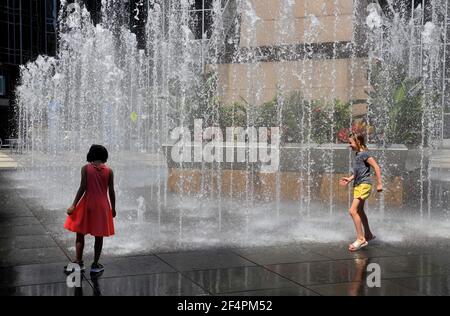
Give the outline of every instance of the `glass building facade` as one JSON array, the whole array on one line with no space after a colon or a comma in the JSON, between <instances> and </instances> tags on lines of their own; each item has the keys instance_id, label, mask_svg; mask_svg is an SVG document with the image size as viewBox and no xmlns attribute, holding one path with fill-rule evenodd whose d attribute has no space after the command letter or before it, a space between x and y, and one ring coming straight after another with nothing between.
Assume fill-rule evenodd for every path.
<instances>
[{"instance_id":1,"label":"glass building facade","mask_svg":"<svg viewBox=\"0 0 450 316\"><path fill-rule=\"evenodd\" d=\"M55 55L57 48L57 21L60 4L60 0L0 0L0 31L2 35L0 37L0 138L3 139L14 137L15 133L14 92L19 73L19 65L26 64L28 61L33 60L39 55ZM94 22L99 22L101 14L101 0L85 0L84 3L91 13Z\"/></svg>"},{"instance_id":2,"label":"glass building facade","mask_svg":"<svg viewBox=\"0 0 450 316\"><path fill-rule=\"evenodd\" d=\"M18 79L19 65L23 64L35 58L40 54L54 55L56 50L57 17L59 1L55 0L2 0L0 3L0 28L2 35L0 38L0 138L4 139L14 136L14 118L13 103L15 86Z\"/></svg>"}]
</instances>

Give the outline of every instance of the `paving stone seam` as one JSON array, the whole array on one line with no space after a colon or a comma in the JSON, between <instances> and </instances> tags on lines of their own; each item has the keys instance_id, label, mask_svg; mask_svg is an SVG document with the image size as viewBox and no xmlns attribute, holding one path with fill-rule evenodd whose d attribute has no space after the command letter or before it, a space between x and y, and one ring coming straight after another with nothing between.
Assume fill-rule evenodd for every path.
<instances>
[{"instance_id":1,"label":"paving stone seam","mask_svg":"<svg viewBox=\"0 0 450 316\"><path fill-rule=\"evenodd\" d=\"M311 291L320 296L321 296L321 294L301 284L300 283L290 279L276 272L269 269L268 268L242 256L238 253L234 253L237 255L251 262L269 272L279 276L280 277L284 279L294 283L306 289Z\"/></svg>"},{"instance_id":2,"label":"paving stone seam","mask_svg":"<svg viewBox=\"0 0 450 316\"><path fill-rule=\"evenodd\" d=\"M398 281L400 278L396 279L390 279L389 281L395 284L403 287L417 292L422 295L426 296L426 294L424 294L419 290L416 289L412 286L406 284L406 285L399 283ZM431 292L430 296L449 296L447 295L441 294L441 291L432 289L432 294ZM428 278L433 276L425 276L423 277L411 277L401 278L404 279L411 279ZM438 293L440 294L435 294Z\"/></svg>"},{"instance_id":3,"label":"paving stone seam","mask_svg":"<svg viewBox=\"0 0 450 316\"><path fill-rule=\"evenodd\" d=\"M0 286L0 288L7 289L12 289L25 287L36 286L57 285L55 284L66 284L66 282L60 281L59 282L55 282L39 283L35 283L19 285L9 286Z\"/></svg>"},{"instance_id":4,"label":"paving stone seam","mask_svg":"<svg viewBox=\"0 0 450 316\"><path fill-rule=\"evenodd\" d=\"M39 265L48 264L62 263L62 266L61 273L64 273L63 267L65 263L66 265L67 263L68 262L64 263L57 261L52 261L50 262L42 263L36 262L32 262L24 264L9 264L0 266L0 269L10 269L16 267L23 267Z\"/></svg>"},{"instance_id":5,"label":"paving stone seam","mask_svg":"<svg viewBox=\"0 0 450 316\"><path fill-rule=\"evenodd\" d=\"M332 285L337 285L356 284L362 284L364 288L369 289L371 288L365 287L364 286L364 282L362 281L353 281L349 282L340 282L332 283L314 284L308 286L319 287L323 286L324 287ZM413 292L418 295L425 295L418 291L416 290L391 281L390 280L386 280L384 281L389 281L395 285L399 287Z\"/></svg>"},{"instance_id":6,"label":"paving stone seam","mask_svg":"<svg viewBox=\"0 0 450 316\"><path fill-rule=\"evenodd\" d=\"M101 275L101 279L110 279L128 277L149 276L161 274L176 274L180 272L178 271L173 271L169 272L160 272L142 273L135 273L123 275L102 276ZM90 280L93 278L91 277L90 276L88 280ZM87 278L86 274L85 277Z\"/></svg>"},{"instance_id":7,"label":"paving stone seam","mask_svg":"<svg viewBox=\"0 0 450 316\"><path fill-rule=\"evenodd\" d=\"M0 252L4 251L5 252L15 250L27 250L40 249L57 248L61 248L58 246L41 246L39 247L18 247L2 250L0 250ZM36 236L35 234L34 236ZM1 237L0 239L2 239Z\"/></svg>"},{"instance_id":8,"label":"paving stone seam","mask_svg":"<svg viewBox=\"0 0 450 316\"><path fill-rule=\"evenodd\" d=\"M220 296L222 294L234 294L234 293L238 294L244 292L252 292L265 291L276 290L280 290L291 289L298 290L298 285L297 287L291 286L289 287L271 288L258 289L252 290L237 291L223 292L218 292L216 296ZM311 292L313 292L312 290Z\"/></svg>"},{"instance_id":9,"label":"paving stone seam","mask_svg":"<svg viewBox=\"0 0 450 316\"><path fill-rule=\"evenodd\" d=\"M184 272L197 272L201 271L216 270L226 269L239 268L250 268L257 267L254 265L240 265L238 266L230 266L218 268L195 268L187 270L184 270ZM248 260L247 258L246 260Z\"/></svg>"},{"instance_id":10,"label":"paving stone seam","mask_svg":"<svg viewBox=\"0 0 450 316\"><path fill-rule=\"evenodd\" d=\"M326 256L318 253L314 253L324 257L328 258L328 260L324 260L304 261L295 262L275 263L278 264L287 264L308 263L322 263L326 262L345 261L352 261L356 259L380 259L404 257L419 257L425 255L433 255L431 254L415 254L401 255L403 254L387 255L389 256L384 255L367 257L353 258L342 258L334 259L331 257ZM267 265L271 265L273 264L269 264ZM450 266L450 261L449 264Z\"/></svg>"},{"instance_id":11,"label":"paving stone seam","mask_svg":"<svg viewBox=\"0 0 450 316\"><path fill-rule=\"evenodd\" d=\"M197 282L191 278L185 273L184 272L179 270L173 266L168 262L156 254L152 254L155 256L160 260L182 275L182 276L186 278L198 286L202 289L207 293L210 295L213 295L213 293L212 293L208 290L202 286ZM188 271L187 271L185 272L190 272Z\"/></svg>"},{"instance_id":12,"label":"paving stone seam","mask_svg":"<svg viewBox=\"0 0 450 316\"><path fill-rule=\"evenodd\" d=\"M427 277L440 276L447 276L449 275L445 273L443 274L421 274L412 276L412 275L408 276L386 277L381 277L381 280L394 282L392 281L403 279L410 279ZM291 280L291 281L301 285L304 287L308 288L310 286L331 285L341 284L354 283L359 283L363 281L359 281L339 282L326 282L316 283L306 284L302 284L293 280ZM278 274L278 273L274 271L269 269L269 271L274 272L272 273Z\"/></svg>"}]
</instances>

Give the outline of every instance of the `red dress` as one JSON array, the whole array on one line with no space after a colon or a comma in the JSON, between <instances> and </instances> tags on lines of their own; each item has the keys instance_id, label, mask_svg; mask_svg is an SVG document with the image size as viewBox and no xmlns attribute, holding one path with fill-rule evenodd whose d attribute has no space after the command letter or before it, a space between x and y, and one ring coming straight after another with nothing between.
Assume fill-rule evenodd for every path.
<instances>
[{"instance_id":1,"label":"red dress","mask_svg":"<svg viewBox=\"0 0 450 316\"><path fill-rule=\"evenodd\" d=\"M93 164L87 164L86 168L87 178L86 190L83 196L77 204L73 213L67 217L64 227L70 231L83 234L90 234L97 237L106 237L114 234L114 226L113 222L112 211L108 197L108 189L109 185L110 169L104 164L97 165Z\"/></svg>"}]
</instances>

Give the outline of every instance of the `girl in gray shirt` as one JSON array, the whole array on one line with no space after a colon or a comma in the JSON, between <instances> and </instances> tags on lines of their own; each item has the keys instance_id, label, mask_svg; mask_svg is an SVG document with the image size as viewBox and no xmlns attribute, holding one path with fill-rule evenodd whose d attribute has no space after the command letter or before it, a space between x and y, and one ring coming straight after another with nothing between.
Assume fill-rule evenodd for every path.
<instances>
[{"instance_id":1,"label":"girl in gray shirt","mask_svg":"<svg viewBox=\"0 0 450 316\"><path fill-rule=\"evenodd\" d=\"M381 170L377 162L370 154L366 145L364 135L355 133L351 133L349 136L349 144L353 151L355 151L355 156L352 163L353 174L348 177L344 177L340 179L340 184L345 186L353 181L353 201L349 211L355 226L357 235L357 239L349 245L349 251L356 251L368 245L368 242L375 238L370 229L367 216L364 211L364 206L365 202L370 196L372 189L372 185L370 179L371 174L370 173L372 167L374 169L377 180L377 191L382 192L382 185Z\"/></svg>"}]
</instances>

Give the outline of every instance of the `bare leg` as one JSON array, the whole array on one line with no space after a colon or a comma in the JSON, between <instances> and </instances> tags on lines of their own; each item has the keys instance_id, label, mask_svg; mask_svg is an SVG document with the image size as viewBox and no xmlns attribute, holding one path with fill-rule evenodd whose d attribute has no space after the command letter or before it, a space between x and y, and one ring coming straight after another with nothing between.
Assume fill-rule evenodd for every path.
<instances>
[{"instance_id":1,"label":"bare leg","mask_svg":"<svg viewBox=\"0 0 450 316\"><path fill-rule=\"evenodd\" d=\"M364 211L364 210L365 200L361 201L359 205L358 212L362 222L363 228L364 226L365 239L368 241L372 239L373 239L373 235L370 229L368 220L367 216Z\"/></svg>"},{"instance_id":2,"label":"bare leg","mask_svg":"<svg viewBox=\"0 0 450 316\"><path fill-rule=\"evenodd\" d=\"M362 258L364 259L355 259L355 274L353 279L351 283L350 284L348 291L349 296L356 296L361 295L362 287L363 289L364 276L368 263L368 259L366 258Z\"/></svg>"},{"instance_id":3,"label":"bare leg","mask_svg":"<svg viewBox=\"0 0 450 316\"><path fill-rule=\"evenodd\" d=\"M103 237L95 237L94 254L94 264L97 264L99 260L102 251L103 241Z\"/></svg>"},{"instance_id":4,"label":"bare leg","mask_svg":"<svg viewBox=\"0 0 450 316\"><path fill-rule=\"evenodd\" d=\"M366 241L365 240L362 224L361 218L358 211L358 208L361 201L358 199L354 199L350 208L349 212L353 220L355 227L357 235L357 239L362 242Z\"/></svg>"},{"instance_id":5,"label":"bare leg","mask_svg":"<svg viewBox=\"0 0 450 316\"><path fill-rule=\"evenodd\" d=\"M79 233L77 233L76 236L76 259L77 263L81 263L82 262L84 247L85 242L84 235Z\"/></svg>"}]
</instances>

